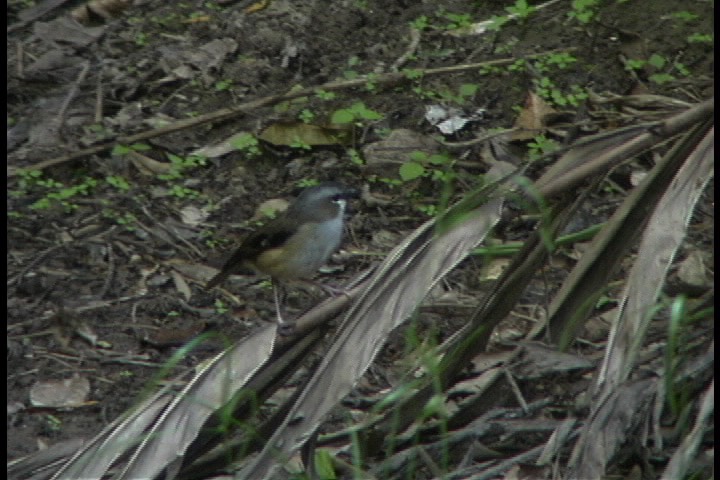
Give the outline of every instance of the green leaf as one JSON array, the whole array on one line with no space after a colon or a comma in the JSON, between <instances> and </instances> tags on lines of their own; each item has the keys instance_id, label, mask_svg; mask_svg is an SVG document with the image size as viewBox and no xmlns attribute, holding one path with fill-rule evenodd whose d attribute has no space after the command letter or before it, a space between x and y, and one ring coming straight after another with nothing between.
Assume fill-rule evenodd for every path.
<instances>
[{"instance_id":1,"label":"green leaf","mask_svg":"<svg viewBox=\"0 0 720 480\"><path fill-rule=\"evenodd\" d=\"M666 63L666 59L662 56L657 54L654 54L649 58L648 63L651 65L659 69L660 69L664 67Z\"/></svg>"},{"instance_id":2,"label":"green leaf","mask_svg":"<svg viewBox=\"0 0 720 480\"><path fill-rule=\"evenodd\" d=\"M709 34L705 34L695 33L687 37L687 41L690 43L712 43L713 41L713 36Z\"/></svg>"},{"instance_id":3,"label":"green leaf","mask_svg":"<svg viewBox=\"0 0 720 480\"><path fill-rule=\"evenodd\" d=\"M687 11L680 11L670 14L673 17L680 20L688 22L694 20L698 18L698 15L692 13Z\"/></svg>"},{"instance_id":4,"label":"green leaf","mask_svg":"<svg viewBox=\"0 0 720 480\"><path fill-rule=\"evenodd\" d=\"M315 459L314 457L316 473L318 478L333 480L337 478L337 476L334 470L332 458L329 452L324 449L319 449L315 451Z\"/></svg>"},{"instance_id":5,"label":"green leaf","mask_svg":"<svg viewBox=\"0 0 720 480\"><path fill-rule=\"evenodd\" d=\"M636 70L642 69L646 63L646 61L645 60L637 59L627 59L626 64L627 68L631 69Z\"/></svg>"},{"instance_id":6,"label":"green leaf","mask_svg":"<svg viewBox=\"0 0 720 480\"><path fill-rule=\"evenodd\" d=\"M114 146L111 152L111 155L116 156L121 156L130 153L131 149L131 148L125 145L119 144Z\"/></svg>"},{"instance_id":7,"label":"green leaf","mask_svg":"<svg viewBox=\"0 0 720 480\"><path fill-rule=\"evenodd\" d=\"M318 98L322 100L330 100L334 99L337 95L333 92L330 92L322 90L323 89L318 89L315 93Z\"/></svg>"},{"instance_id":8,"label":"green leaf","mask_svg":"<svg viewBox=\"0 0 720 480\"><path fill-rule=\"evenodd\" d=\"M365 109L360 112L359 112L361 117L366 120L379 120L383 118L383 116L379 113L373 110L369 109Z\"/></svg>"},{"instance_id":9,"label":"green leaf","mask_svg":"<svg viewBox=\"0 0 720 480\"><path fill-rule=\"evenodd\" d=\"M430 156L428 160L430 164L437 165L443 165L447 164L449 159L447 155L441 154L434 154Z\"/></svg>"},{"instance_id":10,"label":"green leaf","mask_svg":"<svg viewBox=\"0 0 720 480\"><path fill-rule=\"evenodd\" d=\"M333 124L344 124L351 123L355 120L355 116L351 110L345 109L341 109L334 112L331 118L330 122Z\"/></svg>"},{"instance_id":11,"label":"green leaf","mask_svg":"<svg viewBox=\"0 0 720 480\"><path fill-rule=\"evenodd\" d=\"M382 115L375 111L367 108L363 102L358 102L353 104L349 110L357 117L367 120L377 120L382 119Z\"/></svg>"},{"instance_id":12,"label":"green leaf","mask_svg":"<svg viewBox=\"0 0 720 480\"><path fill-rule=\"evenodd\" d=\"M475 94L479 88L480 87L476 84L462 84L459 89L459 95L465 97L469 97L475 95Z\"/></svg>"},{"instance_id":13,"label":"green leaf","mask_svg":"<svg viewBox=\"0 0 720 480\"><path fill-rule=\"evenodd\" d=\"M343 70L343 75L347 80L351 80L355 79L359 77L359 73L353 70L345 70L344 72Z\"/></svg>"},{"instance_id":14,"label":"green leaf","mask_svg":"<svg viewBox=\"0 0 720 480\"><path fill-rule=\"evenodd\" d=\"M231 142L232 146L237 149L241 150L255 146L259 143L253 134L247 133L243 133L243 134L232 139Z\"/></svg>"},{"instance_id":15,"label":"green leaf","mask_svg":"<svg viewBox=\"0 0 720 480\"><path fill-rule=\"evenodd\" d=\"M675 77L672 75L664 73L659 73L661 74L655 74L648 76L649 80L660 85L667 83L671 81L675 80Z\"/></svg>"},{"instance_id":16,"label":"green leaf","mask_svg":"<svg viewBox=\"0 0 720 480\"><path fill-rule=\"evenodd\" d=\"M408 155L411 160L415 162L422 162L427 161L428 156L427 155L427 154L421 151L413 151Z\"/></svg>"},{"instance_id":17,"label":"green leaf","mask_svg":"<svg viewBox=\"0 0 720 480\"><path fill-rule=\"evenodd\" d=\"M400 176L403 181L410 181L422 176L425 174L425 168L421 164L413 162L406 162L400 167L399 172Z\"/></svg>"}]
</instances>

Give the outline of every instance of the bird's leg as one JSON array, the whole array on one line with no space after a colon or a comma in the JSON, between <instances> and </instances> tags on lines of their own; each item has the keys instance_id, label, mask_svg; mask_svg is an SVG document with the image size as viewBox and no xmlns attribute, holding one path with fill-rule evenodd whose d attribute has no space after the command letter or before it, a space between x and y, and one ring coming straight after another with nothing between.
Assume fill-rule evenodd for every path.
<instances>
[{"instance_id":1,"label":"bird's leg","mask_svg":"<svg viewBox=\"0 0 720 480\"><path fill-rule=\"evenodd\" d=\"M294 331L294 322L285 322L283 313L284 311L283 305L287 297L287 292L284 285L276 279L272 279L272 282L278 327L278 332L282 335L291 335Z\"/></svg>"},{"instance_id":2,"label":"bird's leg","mask_svg":"<svg viewBox=\"0 0 720 480\"><path fill-rule=\"evenodd\" d=\"M286 292L283 286L276 280L272 278L272 284L273 290L274 300L276 311L276 316L278 324L282 325L284 323L283 314L283 304L287 296Z\"/></svg>"}]
</instances>

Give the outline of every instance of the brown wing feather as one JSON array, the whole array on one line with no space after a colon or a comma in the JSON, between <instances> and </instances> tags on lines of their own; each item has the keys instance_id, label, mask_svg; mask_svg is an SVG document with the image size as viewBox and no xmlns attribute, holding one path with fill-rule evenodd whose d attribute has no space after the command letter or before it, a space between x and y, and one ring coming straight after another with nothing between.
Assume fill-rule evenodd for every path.
<instances>
[{"instance_id":1,"label":"brown wing feather","mask_svg":"<svg viewBox=\"0 0 720 480\"><path fill-rule=\"evenodd\" d=\"M280 218L264 226L259 230L249 235L236 250L230 258L224 264L220 272L209 281L206 285L205 289L211 289L222 282L230 275L240 270L249 263L253 263L256 258L264 251L271 249L280 247L285 244L290 237L295 233L295 229L287 222L285 218Z\"/></svg>"}]
</instances>

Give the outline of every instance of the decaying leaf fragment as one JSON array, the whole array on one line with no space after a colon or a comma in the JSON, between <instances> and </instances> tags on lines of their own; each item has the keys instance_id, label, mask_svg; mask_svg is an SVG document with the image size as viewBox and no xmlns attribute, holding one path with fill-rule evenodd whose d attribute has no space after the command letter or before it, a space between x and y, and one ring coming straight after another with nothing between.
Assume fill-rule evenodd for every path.
<instances>
[{"instance_id":1,"label":"decaying leaf fragment","mask_svg":"<svg viewBox=\"0 0 720 480\"><path fill-rule=\"evenodd\" d=\"M96 18L100 18L107 21L122 14L122 12L133 4L133 0L92 0L74 9L71 13L72 18L82 24L86 25L90 23Z\"/></svg>"}]
</instances>

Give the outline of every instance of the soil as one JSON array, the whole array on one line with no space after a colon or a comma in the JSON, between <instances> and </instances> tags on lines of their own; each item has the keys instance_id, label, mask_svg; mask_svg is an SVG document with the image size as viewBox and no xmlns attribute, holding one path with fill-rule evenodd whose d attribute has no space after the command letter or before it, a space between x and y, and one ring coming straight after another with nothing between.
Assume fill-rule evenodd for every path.
<instances>
[{"instance_id":1,"label":"soil","mask_svg":"<svg viewBox=\"0 0 720 480\"><path fill-rule=\"evenodd\" d=\"M250 2L168 2L149 0L103 15L91 13L88 27L70 23L70 7L63 5L33 16L20 1L8 1L8 248L7 459L15 459L62 440L91 437L129 407L156 380L200 363L275 314L266 279L250 276L227 281L222 290L206 291L201 287L253 225L257 206L266 199L290 199L303 184L333 179L358 188L368 185L377 203L357 202L343 249L320 280L340 284L368 266L427 218L440 197L440 183L430 177L400 182L396 164L361 165L353 156L401 129L410 130L413 139L438 137L438 130L424 119L426 105L451 105L464 85L475 85L461 107L466 114L482 109L482 117L444 139L455 142L469 140L492 128L511 128L527 96L544 74L536 69L470 69L414 80L337 90L333 99L312 96L261 106L222 120L149 138L127 154L106 150L53 164L38 178L18 171L84 148L254 100L366 74L384 75L400 63L402 68L427 69L505 59L517 60L553 50L570 52L578 61L551 73L558 90L571 93L574 88L612 94L651 93L693 102L712 96L713 50L711 44L686 40L691 33L712 33L712 2L604 2L597 17L586 25L568 18L569 4L562 1L484 35L452 34L448 25L462 13L474 22L505 14L507 2L342 0L274 0L252 12ZM285 146L260 142L257 155L249 148L232 150L190 166L189 154L242 132L259 133L272 124L301 124L300 117L325 126L334 112L360 102L383 117L379 120L359 120L346 141L323 145ZM456 197L471 186L465 181L487 171L487 151L479 144L451 152L460 161ZM38 386L80 380L81 401L65 408L30 401ZM482 288L472 260L451 275L449 285L470 299ZM688 76L669 65L627 69L621 59L648 59L654 54L685 66ZM432 317L436 330L450 332L468 312L453 310ZM51 182L88 187L40 208L37 202L60 190ZM381 366L403 351L401 333L377 360ZM424 16L428 24L413 49L410 25ZM171 363L179 348L204 331L203 341ZM306 308L313 299L303 292L290 299L297 308ZM670 72L676 79L662 84L650 80L653 74ZM671 14L682 10L697 16L682 22ZM172 156L186 167L168 170ZM577 112L576 105L557 106L558 110ZM177 175L169 180L157 178L159 172ZM527 143L515 145L525 156ZM528 325L506 325L527 331Z\"/></svg>"}]
</instances>

